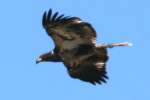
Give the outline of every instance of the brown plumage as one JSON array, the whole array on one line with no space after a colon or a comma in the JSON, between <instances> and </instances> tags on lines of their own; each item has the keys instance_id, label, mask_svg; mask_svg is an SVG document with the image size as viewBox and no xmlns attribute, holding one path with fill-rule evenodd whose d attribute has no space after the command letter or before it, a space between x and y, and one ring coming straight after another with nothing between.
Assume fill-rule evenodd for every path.
<instances>
[{"instance_id":1,"label":"brown plumage","mask_svg":"<svg viewBox=\"0 0 150 100\"><path fill-rule=\"evenodd\" d=\"M61 15L58 16L58 12L57 12L53 14L51 8L48 13L45 12L43 16L42 24L44 28L50 37L53 39L55 46L54 50L47 53L43 54L37 59L37 63L45 61L58 62L63 62L67 69L70 76L93 84L99 83L100 85L102 82L106 82L106 79L108 79L106 69L106 63L108 59L107 50L105 49L110 48L111 48L115 46L125 46L129 44L127 43L116 43L105 45L101 45L97 46L96 43L96 32L92 26L92 25L88 23L83 21L78 17L73 17Z\"/></svg>"}]
</instances>

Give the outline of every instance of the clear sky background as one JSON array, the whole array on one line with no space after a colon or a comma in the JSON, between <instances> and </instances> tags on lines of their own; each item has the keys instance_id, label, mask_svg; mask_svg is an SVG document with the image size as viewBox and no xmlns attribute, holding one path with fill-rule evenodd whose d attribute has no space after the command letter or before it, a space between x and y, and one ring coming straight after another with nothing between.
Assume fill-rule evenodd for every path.
<instances>
[{"instance_id":1,"label":"clear sky background","mask_svg":"<svg viewBox=\"0 0 150 100\"><path fill-rule=\"evenodd\" d=\"M150 100L150 60L149 55L150 47L149 43L150 43L150 0L1 0L0 3L0 100ZM42 16L44 11L48 11L51 7L54 11L58 11L67 15L75 16L79 16L84 20L90 22L96 30L98 35L97 42L107 43L116 42L121 42L128 41L134 43L133 47L121 47L110 49L108 50L110 58L107 64L107 68L109 79L106 84L93 86L93 85L79 80L70 78L67 73L66 68L60 63L43 63L36 65L35 60L39 55L50 50L54 48L53 42L47 35L42 27L41 22Z\"/></svg>"}]
</instances>

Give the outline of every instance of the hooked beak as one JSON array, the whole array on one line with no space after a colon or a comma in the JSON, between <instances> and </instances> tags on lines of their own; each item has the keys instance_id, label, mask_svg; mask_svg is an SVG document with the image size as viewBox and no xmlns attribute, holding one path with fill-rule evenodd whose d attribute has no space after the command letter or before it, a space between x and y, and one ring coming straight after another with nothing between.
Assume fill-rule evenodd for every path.
<instances>
[{"instance_id":1,"label":"hooked beak","mask_svg":"<svg viewBox=\"0 0 150 100\"><path fill-rule=\"evenodd\" d=\"M41 60L43 59L39 58L36 60L36 64L37 64L41 62L43 61Z\"/></svg>"}]
</instances>

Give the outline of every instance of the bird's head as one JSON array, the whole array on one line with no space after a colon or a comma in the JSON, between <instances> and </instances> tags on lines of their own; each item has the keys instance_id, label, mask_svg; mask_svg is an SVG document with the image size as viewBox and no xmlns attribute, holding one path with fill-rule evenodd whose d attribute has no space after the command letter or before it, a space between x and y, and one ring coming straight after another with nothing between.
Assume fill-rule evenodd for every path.
<instances>
[{"instance_id":1,"label":"bird's head","mask_svg":"<svg viewBox=\"0 0 150 100\"><path fill-rule=\"evenodd\" d=\"M45 53L39 56L36 60L36 64L40 63L41 62L49 61L52 55L52 53L50 52L46 53Z\"/></svg>"},{"instance_id":2,"label":"bird's head","mask_svg":"<svg viewBox=\"0 0 150 100\"><path fill-rule=\"evenodd\" d=\"M36 60L36 64L40 63L41 62L51 62L49 61L53 62L57 62L61 60L60 59L57 54L55 54L52 52L47 52L49 53L45 53L39 56Z\"/></svg>"}]
</instances>

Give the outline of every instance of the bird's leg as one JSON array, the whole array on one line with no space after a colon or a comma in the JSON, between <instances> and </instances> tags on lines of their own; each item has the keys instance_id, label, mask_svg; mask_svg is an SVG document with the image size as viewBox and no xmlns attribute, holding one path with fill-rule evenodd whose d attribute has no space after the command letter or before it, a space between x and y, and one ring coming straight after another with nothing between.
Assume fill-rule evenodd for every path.
<instances>
[{"instance_id":1,"label":"bird's leg","mask_svg":"<svg viewBox=\"0 0 150 100\"><path fill-rule=\"evenodd\" d=\"M102 44L97 46L97 47L102 48L111 48L119 46L132 46L132 43L126 42L120 42L122 43L118 43L106 44Z\"/></svg>"}]
</instances>

